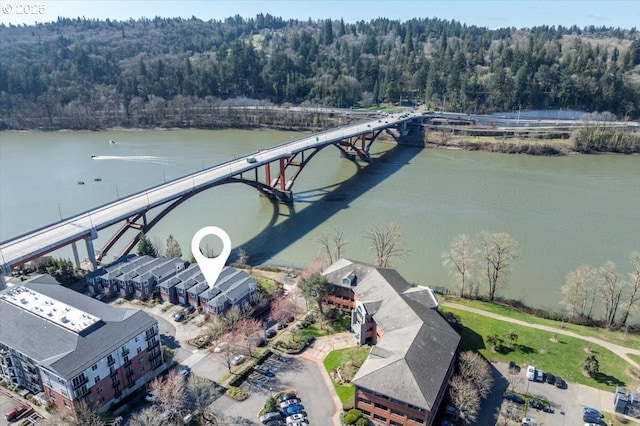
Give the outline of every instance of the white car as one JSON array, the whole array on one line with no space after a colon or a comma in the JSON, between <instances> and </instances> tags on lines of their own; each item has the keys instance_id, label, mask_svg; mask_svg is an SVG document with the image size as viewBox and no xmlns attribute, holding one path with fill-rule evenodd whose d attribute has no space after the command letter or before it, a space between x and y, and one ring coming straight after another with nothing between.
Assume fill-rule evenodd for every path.
<instances>
[{"instance_id":1,"label":"white car","mask_svg":"<svg viewBox=\"0 0 640 426\"><path fill-rule=\"evenodd\" d=\"M539 425L537 421L529 417L524 417L522 420L522 425L525 426L537 426Z\"/></svg>"},{"instance_id":2,"label":"white car","mask_svg":"<svg viewBox=\"0 0 640 426\"><path fill-rule=\"evenodd\" d=\"M189 376L190 372L188 368L184 367L179 369L179 373L182 377L187 378Z\"/></svg>"},{"instance_id":3,"label":"white car","mask_svg":"<svg viewBox=\"0 0 640 426\"><path fill-rule=\"evenodd\" d=\"M307 418L306 417L305 415L301 413L296 413L298 414L294 414L286 418L286 423L289 424L297 422L303 421Z\"/></svg>"},{"instance_id":4,"label":"white car","mask_svg":"<svg viewBox=\"0 0 640 426\"><path fill-rule=\"evenodd\" d=\"M529 365L527 368L526 376L529 381L534 381L535 379L536 370L534 366Z\"/></svg>"},{"instance_id":5,"label":"white car","mask_svg":"<svg viewBox=\"0 0 640 426\"><path fill-rule=\"evenodd\" d=\"M221 342L214 348L214 352L217 353L219 353L225 350L228 345L226 342Z\"/></svg>"},{"instance_id":6,"label":"white car","mask_svg":"<svg viewBox=\"0 0 640 426\"><path fill-rule=\"evenodd\" d=\"M155 395L151 392L150 392L146 394L145 399L147 402L151 402L154 401L155 397Z\"/></svg>"},{"instance_id":7,"label":"white car","mask_svg":"<svg viewBox=\"0 0 640 426\"><path fill-rule=\"evenodd\" d=\"M245 356L240 354L241 355L236 355L231 361L231 365L236 366L241 364L245 361L246 357Z\"/></svg>"}]
</instances>

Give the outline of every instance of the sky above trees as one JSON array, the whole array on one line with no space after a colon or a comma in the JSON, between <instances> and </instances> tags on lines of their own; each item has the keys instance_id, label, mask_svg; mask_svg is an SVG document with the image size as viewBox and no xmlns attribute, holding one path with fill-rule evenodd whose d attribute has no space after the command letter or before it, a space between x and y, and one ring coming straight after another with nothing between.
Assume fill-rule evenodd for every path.
<instances>
[{"instance_id":1,"label":"sky above trees","mask_svg":"<svg viewBox=\"0 0 640 426\"><path fill-rule=\"evenodd\" d=\"M160 17L178 17L222 20L230 16L255 17L258 13L269 14L286 19L342 19L350 23L382 17L391 19L408 20L416 17L455 20L468 24L491 28L512 27L518 28L545 25L556 25L584 27L588 25L627 28L637 26L640 21L640 2L633 0L548 0L530 1L481 0L429 1L403 0L393 1L371 0L308 0L304 1L278 0L268 2L256 0L218 0L214 1L192 0L180 1L166 0L149 0L139 1L117 0L73 1L49 0L27 4L11 0L1 0L0 22L6 25L30 24L55 21L59 16L73 18L79 17L118 20Z\"/></svg>"}]
</instances>

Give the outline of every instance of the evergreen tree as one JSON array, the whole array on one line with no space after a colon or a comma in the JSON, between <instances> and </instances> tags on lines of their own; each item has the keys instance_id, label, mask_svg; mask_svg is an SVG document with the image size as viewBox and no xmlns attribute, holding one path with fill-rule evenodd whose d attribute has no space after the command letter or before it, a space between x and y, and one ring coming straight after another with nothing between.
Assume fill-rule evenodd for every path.
<instances>
[{"instance_id":1,"label":"evergreen tree","mask_svg":"<svg viewBox=\"0 0 640 426\"><path fill-rule=\"evenodd\" d=\"M148 255L153 257L157 257L157 252L150 240L146 237L144 233L140 233L139 241L137 247L137 253L139 256Z\"/></svg>"}]
</instances>

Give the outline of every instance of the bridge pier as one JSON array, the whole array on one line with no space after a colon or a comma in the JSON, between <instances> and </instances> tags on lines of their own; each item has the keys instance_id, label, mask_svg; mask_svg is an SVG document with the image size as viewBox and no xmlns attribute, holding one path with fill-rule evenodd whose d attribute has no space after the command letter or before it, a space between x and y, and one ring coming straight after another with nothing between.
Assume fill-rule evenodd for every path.
<instances>
[{"instance_id":1,"label":"bridge pier","mask_svg":"<svg viewBox=\"0 0 640 426\"><path fill-rule=\"evenodd\" d=\"M76 242L73 242L72 245L72 249L75 267L80 270L81 266L78 251L77 245Z\"/></svg>"},{"instance_id":2,"label":"bridge pier","mask_svg":"<svg viewBox=\"0 0 640 426\"><path fill-rule=\"evenodd\" d=\"M7 287L5 279L4 272L0 272L0 291L6 289Z\"/></svg>"},{"instance_id":3,"label":"bridge pier","mask_svg":"<svg viewBox=\"0 0 640 426\"><path fill-rule=\"evenodd\" d=\"M93 239L97 239L97 232L95 228L91 228L91 236L86 238L85 239L86 246L88 257L91 262L93 271L96 271L98 268L95 251L93 244Z\"/></svg>"}]
</instances>

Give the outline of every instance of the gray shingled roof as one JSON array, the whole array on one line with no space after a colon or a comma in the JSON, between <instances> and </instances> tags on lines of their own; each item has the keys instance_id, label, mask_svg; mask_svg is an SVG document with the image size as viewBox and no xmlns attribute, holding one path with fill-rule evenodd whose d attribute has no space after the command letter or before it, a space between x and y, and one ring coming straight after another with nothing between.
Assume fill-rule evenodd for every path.
<instances>
[{"instance_id":1,"label":"gray shingled roof","mask_svg":"<svg viewBox=\"0 0 640 426\"><path fill-rule=\"evenodd\" d=\"M434 308L438 306L437 301L430 290L424 287L411 287L396 271L345 259L340 259L329 267L324 273L330 283L351 288L384 333L365 361L352 381L356 385L381 393L416 406L431 409L435 402L442 384L447 378L447 371L454 357L461 337L456 333ZM343 284L341 279L353 273L357 276L355 287Z\"/></svg>"},{"instance_id":2,"label":"gray shingled roof","mask_svg":"<svg viewBox=\"0 0 640 426\"><path fill-rule=\"evenodd\" d=\"M78 334L56 325L38 316L0 299L0 341L20 352L25 354L47 368L68 379L72 378L138 334L152 327L156 322L151 316L139 310L116 308L61 286L52 276L42 275L21 283L21 285L100 318L100 322L86 331Z\"/></svg>"}]
</instances>

